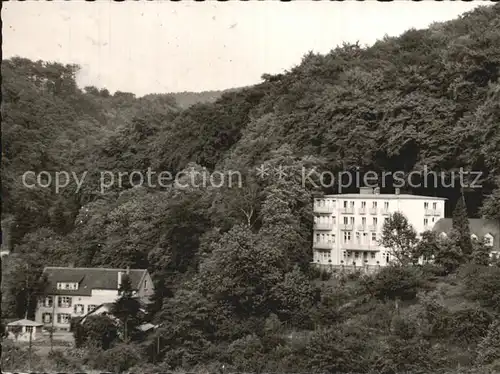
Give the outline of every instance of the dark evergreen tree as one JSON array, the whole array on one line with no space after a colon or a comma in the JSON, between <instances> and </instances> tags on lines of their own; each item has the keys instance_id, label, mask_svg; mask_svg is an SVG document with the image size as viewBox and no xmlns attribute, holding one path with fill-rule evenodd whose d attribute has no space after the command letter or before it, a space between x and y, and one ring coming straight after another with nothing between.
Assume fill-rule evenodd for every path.
<instances>
[{"instance_id":1,"label":"dark evergreen tree","mask_svg":"<svg viewBox=\"0 0 500 374\"><path fill-rule=\"evenodd\" d=\"M137 327L141 321L139 317L141 306L139 300L134 295L130 279L128 275L124 273L119 290L119 294L120 296L113 305L111 311L112 315L113 315L120 320L122 328L122 336L124 341L126 342L133 338L136 332Z\"/></svg>"},{"instance_id":2,"label":"dark evergreen tree","mask_svg":"<svg viewBox=\"0 0 500 374\"><path fill-rule=\"evenodd\" d=\"M473 246L473 251L471 257L472 262L477 265L488 266L490 263L490 248L485 244L487 243L483 240L479 241L474 241Z\"/></svg>"},{"instance_id":3,"label":"dark evergreen tree","mask_svg":"<svg viewBox=\"0 0 500 374\"><path fill-rule=\"evenodd\" d=\"M465 256L471 255L473 250L470 231L466 205L464 196L462 194L457 203L453 212L452 221L454 231L458 234L456 244L459 246Z\"/></svg>"},{"instance_id":4,"label":"dark evergreen tree","mask_svg":"<svg viewBox=\"0 0 500 374\"><path fill-rule=\"evenodd\" d=\"M162 309L164 298L169 298L173 297L173 293L171 289L168 285L168 283L165 275L158 278L157 282L155 282L155 287L153 295L152 294L150 298L150 302L147 306L148 314L148 320L151 320L155 315L157 313Z\"/></svg>"},{"instance_id":5,"label":"dark evergreen tree","mask_svg":"<svg viewBox=\"0 0 500 374\"><path fill-rule=\"evenodd\" d=\"M441 266L445 273L449 274L457 270L467 259L462 249L459 244L460 237L461 233L454 230L451 231L449 239L440 240L434 259L434 263L439 266Z\"/></svg>"}]
</instances>

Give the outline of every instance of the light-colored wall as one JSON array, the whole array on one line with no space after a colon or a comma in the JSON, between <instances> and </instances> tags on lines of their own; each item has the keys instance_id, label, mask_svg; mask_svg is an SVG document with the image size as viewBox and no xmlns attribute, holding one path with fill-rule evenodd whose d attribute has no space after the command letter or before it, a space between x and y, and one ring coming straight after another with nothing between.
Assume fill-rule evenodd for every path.
<instances>
[{"instance_id":1,"label":"light-colored wall","mask_svg":"<svg viewBox=\"0 0 500 374\"><path fill-rule=\"evenodd\" d=\"M69 328L69 324L57 323L57 314L62 313L69 314L73 317L81 317L89 312L88 306L93 305L97 306L106 303L113 303L118 297L118 290L113 290L93 289L90 296L72 296L72 302L71 307L66 308L58 307L58 295L52 295L54 306L52 307L47 307L43 306L44 300L40 300L35 317L36 322L44 323L43 318L43 313L53 313L54 327L59 328ZM150 297L154 291L153 282L148 272L145 277L141 282L137 294L142 302L148 302ZM82 304L84 307L83 314L78 314L74 313L74 308L75 304Z\"/></svg>"},{"instance_id":2,"label":"light-colored wall","mask_svg":"<svg viewBox=\"0 0 500 374\"><path fill-rule=\"evenodd\" d=\"M52 307L46 307L39 304L36 313L35 319L37 322L44 323L43 318L43 313L53 313L54 323L54 327L69 327L69 324L57 323L57 314L62 313L69 314L73 317L81 317L89 312L88 305L93 305L97 306L104 303L114 302L118 296L118 291L114 290L92 290L92 296L71 296L72 300L71 307L58 307L58 295L52 295L54 306ZM83 305L83 313L79 314L74 312L74 305L79 304ZM39 301L43 303L44 299Z\"/></svg>"},{"instance_id":3,"label":"light-colored wall","mask_svg":"<svg viewBox=\"0 0 500 374\"><path fill-rule=\"evenodd\" d=\"M19 334L15 334L11 331L9 331L9 327L7 327L7 338L12 340L21 341L29 341L30 339L30 332L27 331L26 326L22 326L22 328ZM33 330L31 334L31 340L33 341L39 339L43 337L42 328L38 326L34 327L33 326Z\"/></svg>"},{"instance_id":4,"label":"light-colored wall","mask_svg":"<svg viewBox=\"0 0 500 374\"><path fill-rule=\"evenodd\" d=\"M331 264L335 265L345 264L351 264L355 260L357 265L377 265L377 261L382 266L387 265L386 257L389 251L372 241L372 231L367 230L373 223L373 218L377 217L376 237L380 241L384 220L388 215L382 214L385 201L389 204L387 212L391 214L399 212L405 215L418 234L431 229L438 220L444 218L445 200L430 197L422 199L407 197L387 198L382 194L377 195L364 195L344 197L327 197L325 205L331 209L332 213L319 212L316 199L314 206L315 216L328 217L331 223L331 230L314 230L313 241L316 241L316 234L324 234L335 235L335 242L331 244L330 254ZM344 242L344 231L342 227L344 223L344 217L348 217L348 224L354 217L354 226L351 232L351 243L356 243L356 232L360 233L361 240L363 240L363 232L367 233L369 249L362 251L356 260L354 253L349 257L344 258L343 251L351 250ZM313 262L323 264L330 264L327 257L319 255L328 251L313 249ZM346 206L351 207L351 202L354 202L354 209L352 214L344 214L344 201L348 201ZM370 210L374 201L378 202L376 214L371 214ZM365 231L358 230L364 216L366 219L366 227ZM362 201L366 202L365 214L360 213ZM427 215L432 211L434 202L436 206L436 215ZM362 252L367 252L368 257L364 258ZM424 224L424 219L428 219L426 227ZM428 203L427 213L424 203ZM372 253L375 253L375 258L372 258Z\"/></svg>"}]
</instances>

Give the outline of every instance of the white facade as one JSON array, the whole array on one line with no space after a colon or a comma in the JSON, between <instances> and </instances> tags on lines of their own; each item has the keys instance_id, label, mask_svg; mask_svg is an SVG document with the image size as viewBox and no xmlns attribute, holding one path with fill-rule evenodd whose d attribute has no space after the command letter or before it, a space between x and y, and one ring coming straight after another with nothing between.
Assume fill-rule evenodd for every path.
<instances>
[{"instance_id":1,"label":"white facade","mask_svg":"<svg viewBox=\"0 0 500 374\"><path fill-rule=\"evenodd\" d=\"M425 231L431 230L435 222L444 217L445 205L445 198L397 194L379 194L376 189L362 188L359 194L349 194L329 195L314 200L314 210L313 263L322 265L386 266L391 261L391 257L387 249L379 245L383 226L385 221L392 213L399 212L404 214L419 236Z\"/></svg>"},{"instance_id":2,"label":"white facade","mask_svg":"<svg viewBox=\"0 0 500 374\"><path fill-rule=\"evenodd\" d=\"M56 290L61 290L61 293L48 294L39 300L35 316L35 321L41 323L46 327L53 327L57 330L69 331L71 318L84 316L88 313L102 304L115 302L119 296L118 289L91 289L90 295L85 295L79 294L80 284L73 282L58 282L56 286ZM144 276L139 283L139 290L133 292L143 302L147 303L149 298L154 292L153 284L150 275L146 272ZM118 272L118 284L120 284L122 273ZM75 294L69 294L69 291Z\"/></svg>"},{"instance_id":3,"label":"white facade","mask_svg":"<svg viewBox=\"0 0 500 374\"><path fill-rule=\"evenodd\" d=\"M36 313L35 320L46 325L53 325L56 329L61 330L69 329L71 317L81 317L104 303L113 303L118 297L118 290L92 290L92 296L86 296L52 295L47 295L44 299L40 300ZM52 317L55 320L52 322Z\"/></svg>"}]
</instances>

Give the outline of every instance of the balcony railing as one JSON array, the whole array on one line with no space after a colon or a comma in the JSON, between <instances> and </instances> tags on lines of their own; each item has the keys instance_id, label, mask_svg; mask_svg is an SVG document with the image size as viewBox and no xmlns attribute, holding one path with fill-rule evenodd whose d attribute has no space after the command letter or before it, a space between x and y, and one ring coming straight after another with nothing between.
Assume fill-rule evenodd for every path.
<instances>
[{"instance_id":1,"label":"balcony railing","mask_svg":"<svg viewBox=\"0 0 500 374\"><path fill-rule=\"evenodd\" d=\"M378 265L368 265L362 264L360 260L350 261L346 264L337 265L327 264L322 264L314 263L314 266L320 269L333 272L333 271L337 272L343 272L347 273L356 272L369 273L367 274L375 273L381 269L381 265L377 264ZM357 263L357 265L353 265L353 261Z\"/></svg>"},{"instance_id":2,"label":"balcony railing","mask_svg":"<svg viewBox=\"0 0 500 374\"><path fill-rule=\"evenodd\" d=\"M377 230L377 225L370 225L369 227L368 225L368 230L372 232L376 232Z\"/></svg>"},{"instance_id":3,"label":"balcony railing","mask_svg":"<svg viewBox=\"0 0 500 374\"><path fill-rule=\"evenodd\" d=\"M330 239L330 241L320 241L314 242L313 247L316 249L332 249L333 245L333 243Z\"/></svg>"},{"instance_id":4,"label":"balcony railing","mask_svg":"<svg viewBox=\"0 0 500 374\"><path fill-rule=\"evenodd\" d=\"M381 210L381 214L384 215L389 215L390 213L388 209L384 208L382 209Z\"/></svg>"},{"instance_id":5,"label":"balcony railing","mask_svg":"<svg viewBox=\"0 0 500 374\"><path fill-rule=\"evenodd\" d=\"M314 229L317 230L322 230L329 231L333 229L333 224L331 223L317 222L315 223L314 224Z\"/></svg>"},{"instance_id":6,"label":"balcony railing","mask_svg":"<svg viewBox=\"0 0 500 374\"><path fill-rule=\"evenodd\" d=\"M378 251L379 249L378 245L375 243L366 243L354 241L350 242L344 243L343 242L341 246L343 250L349 250L368 251Z\"/></svg>"},{"instance_id":7,"label":"balcony railing","mask_svg":"<svg viewBox=\"0 0 500 374\"><path fill-rule=\"evenodd\" d=\"M423 213L427 216L435 216L440 214L436 211L438 210L430 209L425 209L425 213Z\"/></svg>"},{"instance_id":8,"label":"balcony railing","mask_svg":"<svg viewBox=\"0 0 500 374\"><path fill-rule=\"evenodd\" d=\"M367 209L365 208L359 208L358 210L358 214L363 215L365 215L367 213Z\"/></svg>"},{"instance_id":9,"label":"balcony railing","mask_svg":"<svg viewBox=\"0 0 500 374\"><path fill-rule=\"evenodd\" d=\"M362 224L360 226L359 224L357 228L358 230L359 231L365 231L367 230L367 226Z\"/></svg>"},{"instance_id":10,"label":"balcony railing","mask_svg":"<svg viewBox=\"0 0 500 374\"><path fill-rule=\"evenodd\" d=\"M370 208L369 211L371 215L377 215L377 208Z\"/></svg>"},{"instance_id":11,"label":"balcony railing","mask_svg":"<svg viewBox=\"0 0 500 374\"><path fill-rule=\"evenodd\" d=\"M324 206L314 205L314 207L313 211L319 213L333 213L334 211L334 207L332 206L326 205Z\"/></svg>"},{"instance_id":12,"label":"balcony railing","mask_svg":"<svg viewBox=\"0 0 500 374\"><path fill-rule=\"evenodd\" d=\"M342 224L341 226L340 224L340 229L346 231L352 231L354 227L354 225L352 224Z\"/></svg>"},{"instance_id":13,"label":"balcony railing","mask_svg":"<svg viewBox=\"0 0 500 374\"><path fill-rule=\"evenodd\" d=\"M341 209L341 213L344 214L354 214L354 208L352 207L344 207Z\"/></svg>"}]
</instances>

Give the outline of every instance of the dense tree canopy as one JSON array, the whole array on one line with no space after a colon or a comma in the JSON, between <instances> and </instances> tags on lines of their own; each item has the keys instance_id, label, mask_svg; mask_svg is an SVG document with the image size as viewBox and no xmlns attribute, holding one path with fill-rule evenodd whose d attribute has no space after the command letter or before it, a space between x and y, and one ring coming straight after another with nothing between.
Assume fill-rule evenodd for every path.
<instances>
[{"instance_id":1,"label":"dense tree canopy","mask_svg":"<svg viewBox=\"0 0 500 374\"><path fill-rule=\"evenodd\" d=\"M13 253L2 284L3 313L9 317L32 316L36 299L44 295L39 276L44 266L74 263L80 266L148 268L158 287L149 319L160 326L152 335L124 346L100 345L106 349L95 360L125 370L145 360L166 370L206 367L212 372L224 366L235 371L328 372L345 371L391 373L420 368L435 372L465 367L486 374L498 361L498 325L485 328L499 312L499 267L490 265L484 245L467 240L465 218L479 214L500 219L500 5L479 8L455 20L385 38L368 47L347 43L324 55L308 53L296 67L280 75L263 75L261 84L221 93L207 93L203 99L180 103L172 94L153 94L138 98L133 94L89 87L80 90L75 81L78 66L16 58L2 61L2 154L2 225ZM446 241L427 232L417 245L416 234L401 216L392 217L384 235L389 248L405 250L400 266L388 268L376 275L329 278L310 270L313 195L332 192L338 181L322 189L316 176L304 184L304 172L316 171L405 172L429 170L444 173L455 186L424 186L414 191L448 198L446 213L449 217L456 204L455 231ZM481 188L463 189L467 204L460 198L459 169L481 172ZM222 176L232 171L240 173L242 183L229 186ZM56 172L66 171L67 184L56 191ZM99 341L103 323L97 320L94 340ZM434 264L411 265L420 256ZM161 171L181 177L162 180ZM145 177L149 170L156 172L150 181ZM459 345L457 337L464 338L466 346ZM477 355L479 345L489 349ZM125 312L119 317L130 322Z\"/></svg>"}]
</instances>

